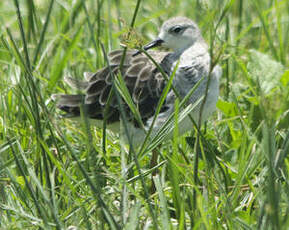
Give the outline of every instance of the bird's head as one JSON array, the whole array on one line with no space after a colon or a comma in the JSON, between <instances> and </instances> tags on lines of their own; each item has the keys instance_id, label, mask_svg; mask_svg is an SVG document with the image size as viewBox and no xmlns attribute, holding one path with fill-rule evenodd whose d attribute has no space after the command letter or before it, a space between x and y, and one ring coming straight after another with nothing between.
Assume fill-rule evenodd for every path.
<instances>
[{"instance_id":1,"label":"bird's head","mask_svg":"<svg viewBox=\"0 0 289 230\"><path fill-rule=\"evenodd\" d=\"M171 49L177 52L182 51L193 45L196 41L201 41L202 39L201 33L197 25L192 20L185 17L176 17L168 20L164 22L161 28L158 36L155 40L144 46L145 51L146 50L160 45Z\"/></svg>"}]
</instances>

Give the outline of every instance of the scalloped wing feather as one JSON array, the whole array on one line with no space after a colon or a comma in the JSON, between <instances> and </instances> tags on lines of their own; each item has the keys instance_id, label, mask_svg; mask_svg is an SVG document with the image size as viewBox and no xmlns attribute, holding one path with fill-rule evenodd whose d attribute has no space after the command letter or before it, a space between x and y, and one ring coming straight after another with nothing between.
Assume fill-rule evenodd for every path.
<instances>
[{"instance_id":1,"label":"scalloped wing feather","mask_svg":"<svg viewBox=\"0 0 289 230\"><path fill-rule=\"evenodd\" d=\"M99 119L103 119L103 111L108 99L112 84L112 77L121 72L127 87L134 101L139 109L141 115L144 122L153 115L161 93L165 85L165 81L162 75L148 57L143 54L132 56L136 52L133 50L128 50L124 59L122 70L119 70L119 66L123 57L123 50L116 50L109 53L108 55L110 67L105 67L94 73L85 72L83 81L76 80L72 78L66 78L67 83L71 86L77 87L84 90L84 95L58 95L57 106L61 109L68 113L71 113L77 116L79 115L79 109L70 109L70 105L75 108L80 106L83 102L86 109L87 115L92 118ZM151 51L148 53L153 57L156 62L160 64L166 73L169 74L170 72L171 63L168 63L170 53L167 52ZM110 114L107 121L109 123L113 122L119 119L118 105L115 96L113 96L110 106ZM128 106L126 106L127 114L130 114ZM129 117L129 120L134 120L134 117Z\"/></svg>"}]
</instances>

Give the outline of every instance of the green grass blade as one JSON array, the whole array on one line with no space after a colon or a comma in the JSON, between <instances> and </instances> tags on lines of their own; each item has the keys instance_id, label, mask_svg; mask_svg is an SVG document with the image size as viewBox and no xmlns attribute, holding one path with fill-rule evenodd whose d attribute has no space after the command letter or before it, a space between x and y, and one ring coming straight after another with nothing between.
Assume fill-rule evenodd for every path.
<instances>
[{"instance_id":1,"label":"green grass blade","mask_svg":"<svg viewBox=\"0 0 289 230\"><path fill-rule=\"evenodd\" d=\"M45 36L47 31L47 28L49 23L52 10L54 2L54 0L51 0L50 3L47 14L43 27L41 33L39 41L37 45L37 46L34 56L33 61L33 65L36 65L36 62L39 54L41 50L42 44L43 46Z\"/></svg>"},{"instance_id":2,"label":"green grass blade","mask_svg":"<svg viewBox=\"0 0 289 230\"><path fill-rule=\"evenodd\" d=\"M61 78L63 69L65 68L65 66L71 57L73 52L76 47L82 33L82 29L80 28L75 35L70 44L65 52L63 57L61 57L62 49L62 48L63 47L59 46L56 57L54 60L54 63L53 68L50 75L50 78L48 86L50 90L54 88L58 80Z\"/></svg>"}]
</instances>

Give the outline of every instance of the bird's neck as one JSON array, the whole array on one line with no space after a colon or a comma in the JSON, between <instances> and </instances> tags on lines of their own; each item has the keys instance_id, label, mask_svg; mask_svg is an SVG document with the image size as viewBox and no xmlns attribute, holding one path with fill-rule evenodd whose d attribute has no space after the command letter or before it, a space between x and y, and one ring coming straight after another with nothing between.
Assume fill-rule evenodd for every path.
<instances>
[{"instance_id":1,"label":"bird's neck","mask_svg":"<svg viewBox=\"0 0 289 230\"><path fill-rule=\"evenodd\" d=\"M194 57L209 53L208 52L208 46L204 40L202 39L201 39L195 42L191 45L184 47L178 49L174 51L174 54L177 56L175 57L180 57L185 54Z\"/></svg>"}]
</instances>

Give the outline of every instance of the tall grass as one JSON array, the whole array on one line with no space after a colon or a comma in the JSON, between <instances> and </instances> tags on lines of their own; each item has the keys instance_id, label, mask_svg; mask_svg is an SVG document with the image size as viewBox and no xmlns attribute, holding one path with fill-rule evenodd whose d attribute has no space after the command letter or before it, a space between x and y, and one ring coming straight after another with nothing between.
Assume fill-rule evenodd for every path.
<instances>
[{"instance_id":1,"label":"tall grass","mask_svg":"<svg viewBox=\"0 0 289 230\"><path fill-rule=\"evenodd\" d=\"M0 229L102 229L289 229L289 181L288 177L289 129L289 73L288 69L289 19L289 3L285 0L278 0L184 1L154 0L142 1L94 0L84 1L53 0L41 1L32 0L26 1L0 1L0 79ZM69 75L82 79L82 72L95 70L107 64L106 52L119 48L122 41L129 48L154 38L162 22L168 18L177 15L187 16L197 21L209 45L213 64L217 63L222 66L221 94L218 104L218 110L202 128L192 127L192 131L181 137L178 133L178 123L193 107L182 109L189 97L176 101L176 111L156 136L150 136L150 130L144 144L139 148L130 148L119 141L120 137L107 130L94 128L84 115L80 125L60 118L54 104L49 98L52 93L72 92L62 81L63 75ZM115 80L115 90L119 103L126 102L138 119L139 114L119 76ZM155 168L150 168L151 150L158 146L159 160ZM160 109L168 90L172 88L172 75L167 79L169 83L160 100L157 111ZM168 130L174 130L173 140L163 141ZM156 191L150 195L151 177L157 171L153 179ZM122 112L123 128L126 129L125 114Z\"/></svg>"}]
</instances>

